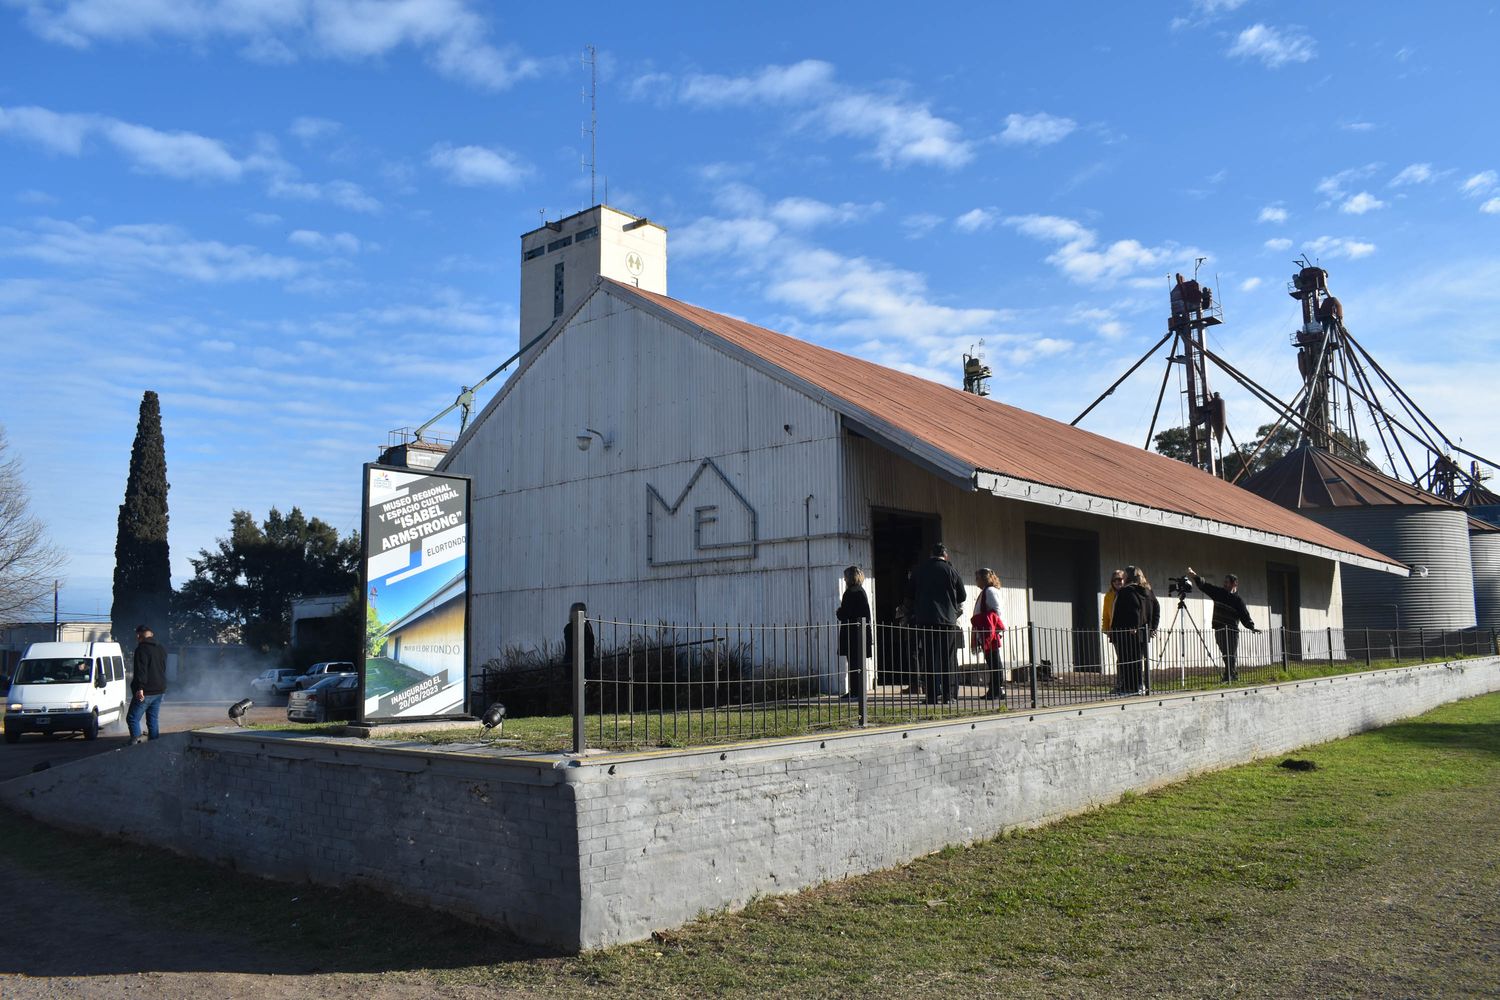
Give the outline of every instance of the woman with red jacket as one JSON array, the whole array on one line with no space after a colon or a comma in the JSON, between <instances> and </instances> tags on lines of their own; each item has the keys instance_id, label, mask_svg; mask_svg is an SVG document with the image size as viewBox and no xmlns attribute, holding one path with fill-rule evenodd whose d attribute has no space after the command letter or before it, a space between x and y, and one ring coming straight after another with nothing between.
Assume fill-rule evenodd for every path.
<instances>
[{"instance_id":1,"label":"woman with red jacket","mask_svg":"<svg viewBox=\"0 0 1500 1000\"><path fill-rule=\"evenodd\" d=\"M987 669L988 689L984 695L986 699L1006 700L1006 695L1001 658L1002 634L1005 628L1000 612L1001 603L1000 580L990 568L976 570L975 581L981 591L975 602L975 611L971 617L973 650L983 652Z\"/></svg>"}]
</instances>

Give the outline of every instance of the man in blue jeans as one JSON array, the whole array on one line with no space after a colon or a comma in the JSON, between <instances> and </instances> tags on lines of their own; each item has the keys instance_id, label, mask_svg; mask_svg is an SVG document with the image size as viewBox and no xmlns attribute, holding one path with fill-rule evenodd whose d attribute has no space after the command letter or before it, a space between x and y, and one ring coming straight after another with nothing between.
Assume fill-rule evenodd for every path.
<instances>
[{"instance_id":1,"label":"man in blue jeans","mask_svg":"<svg viewBox=\"0 0 1500 1000\"><path fill-rule=\"evenodd\" d=\"M150 739L154 740L160 737L158 722L161 701L166 689L166 651L155 640L153 629L146 625L138 625L136 629L137 645L134 652L132 679L132 701L127 718L131 744L144 742L141 732L141 716L145 715Z\"/></svg>"}]
</instances>

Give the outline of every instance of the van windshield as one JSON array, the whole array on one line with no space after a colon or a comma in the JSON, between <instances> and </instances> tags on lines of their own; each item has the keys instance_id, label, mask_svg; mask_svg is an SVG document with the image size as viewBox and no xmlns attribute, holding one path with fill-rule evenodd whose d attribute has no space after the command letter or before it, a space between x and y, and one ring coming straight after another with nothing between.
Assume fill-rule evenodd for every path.
<instances>
[{"instance_id":1,"label":"van windshield","mask_svg":"<svg viewBox=\"0 0 1500 1000\"><path fill-rule=\"evenodd\" d=\"M24 659L19 663L13 682L17 685L31 684L86 683L92 680L92 664L88 658L41 658L37 659Z\"/></svg>"}]
</instances>

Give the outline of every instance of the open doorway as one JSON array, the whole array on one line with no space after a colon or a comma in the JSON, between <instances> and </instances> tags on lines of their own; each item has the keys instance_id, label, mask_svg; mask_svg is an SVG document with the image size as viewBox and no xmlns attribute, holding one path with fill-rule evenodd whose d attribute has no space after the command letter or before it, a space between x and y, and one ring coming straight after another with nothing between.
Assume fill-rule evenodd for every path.
<instances>
[{"instance_id":1,"label":"open doorway","mask_svg":"<svg viewBox=\"0 0 1500 1000\"><path fill-rule=\"evenodd\" d=\"M941 539L941 520L938 515L872 508L870 516L871 532L871 577L875 580L873 613L877 623L888 625L898 622L898 608L912 596L908 579L911 571ZM877 666L880 684L907 684L915 667L906 661L911 654L892 632L877 638Z\"/></svg>"},{"instance_id":2,"label":"open doorway","mask_svg":"<svg viewBox=\"0 0 1500 1000\"><path fill-rule=\"evenodd\" d=\"M1102 661L1098 614L1098 603L1102 585L1099 569L1099 545L1097 533L1028 522L1026 532L1030 622L1037 626L1038 655L1051 661L1054 670L1100 671Z\"/></svg>"},{"instance_id":3,"label":"open doorway","mask_svg":"<svg viewBox=\"0 0 1500 1000\"><path fill-rule=\"evenodd\" d=\"M1273 659L1280 660L1284 655L1291 660L1301 660L1300 581L1297 567L1269 562L1267 569L1269 618L1268 625Z\"/></svg>"}]
</instances>

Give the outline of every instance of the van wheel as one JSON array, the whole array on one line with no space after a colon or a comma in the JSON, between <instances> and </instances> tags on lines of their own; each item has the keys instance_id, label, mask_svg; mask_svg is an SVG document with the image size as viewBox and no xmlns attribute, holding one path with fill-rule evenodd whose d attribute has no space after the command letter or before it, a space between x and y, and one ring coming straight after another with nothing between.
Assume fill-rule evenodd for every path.
<instances>
[{"instance_id":1,"label":"van wheel","mask_svg":"<svg viewBox=\"0 0 1500 1000\"><path fill-rule=\"evenodd\" d=\"M97 708L91 714L82 731L85 740L96 740L99 734L99 722Z\"/></svg>"},{"instance_id":2,"label":"van wheel","mask_svg":"<svg viewBox=\"0 0 1500 1000\"><path fill-rule=\"evenodd\" d=\"M21 736L20 732L9 728L4 729L4 739L7 744L15 744L19 742Z\"/></svg>"}]
</instances>

